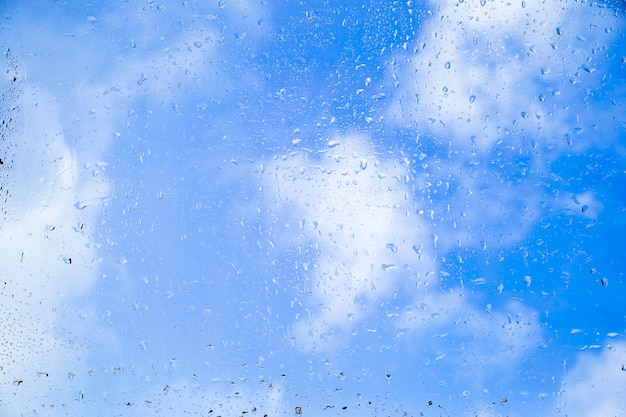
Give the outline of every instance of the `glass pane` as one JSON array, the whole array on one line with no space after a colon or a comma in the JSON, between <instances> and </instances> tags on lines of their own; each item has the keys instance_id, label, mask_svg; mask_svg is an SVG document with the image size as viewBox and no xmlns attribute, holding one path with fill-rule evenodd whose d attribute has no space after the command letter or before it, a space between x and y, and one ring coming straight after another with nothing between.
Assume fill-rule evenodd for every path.
<instances>
[{"instance_id":1,"label":"glass pane","mask_svg":"<svg viewBox=\"0 0 626 417\"><path fill-rule=\"evenodd\" d=\"M33 2L2 2L1 38L3 58L0 158L0 303L3 318L0 357L0 414L61 416L110 415L497 416L626 416L626 328L623 242L626 231L625 12L622 2L461 1L457 2L181 1Z\"/></svg>"}]
</instances>

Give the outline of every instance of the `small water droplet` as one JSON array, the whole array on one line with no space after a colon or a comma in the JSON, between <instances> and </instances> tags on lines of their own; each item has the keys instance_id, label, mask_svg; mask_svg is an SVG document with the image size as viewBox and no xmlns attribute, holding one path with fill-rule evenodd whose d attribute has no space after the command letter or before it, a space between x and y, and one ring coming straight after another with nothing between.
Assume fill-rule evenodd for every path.
<instances>
[{"instance_id":1,"label":"small water droplet","mask_svg":"<svg viewBox=\"0 0 626 417\"><path fill-rule=\"evenodd\" d=\"M397 253L397 246L393 243L389 243L385 246L389 249L394 253Z\"/></svg>"},{"instance_id":2,"label":"small water droplet","mask_svg":"<svg viewBox=\"0 0 626 417\"><path fill-rule=\"evenodd\" d=\"M557 26L556 31L559 36L563 34L563 29L562 27L558 27Z\"/></svg>"},{"instance_id":3,"label":"small water droplet","mask_svg":"<svg viewBox=\"0 0 626 417\"><path fill-rule=\"evenodd\" d=\"M476 96L475 95L471 95L469 98L470 105L472 102L473 104L476 99Z\"/></svg>"},{"instance_id":4,"label":"small water droplet","mask_svg":"<svg viewBox=\"0 0 626 417\"><path fill-rule=\"evenodd\" d=\"M445 63L445 67L446 69L450 69L451 65L449 61Z\"/></svg>"}]
</instances>

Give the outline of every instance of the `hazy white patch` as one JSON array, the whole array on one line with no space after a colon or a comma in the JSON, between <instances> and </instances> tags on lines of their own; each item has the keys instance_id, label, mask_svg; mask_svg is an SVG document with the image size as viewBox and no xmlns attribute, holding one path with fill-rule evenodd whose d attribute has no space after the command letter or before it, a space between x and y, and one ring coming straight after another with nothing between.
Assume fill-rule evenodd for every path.
<instances>
[{"instance_id":1,"label":"hazy white patch","mask_svg":"<svg viewBox=\"0 0 626 417\"><path fill-rule=\"evenodd\" d=\"M317 260L309 268L311 299L305 302L310 309L308 317L298 319L290 331L299 345L314 346L323 341L320 347L335 345L354 323L371 313L370 307L377 300L389 297L399 279L416 274L416 279L430 281L434 267L432 238L414 212L408 184L408 161L388 159L373 152L365 138L353 134L329 140L327 148L315 154L304 151L284 161L277 160L267 163L265 181L268 187L274 189L283 212L286 216L299 219L301 231L318 249Z\"/></svg>"},{"instance_id":2,"label":"hazy white patch","mask_svg":"<svg viewBox=\"0 0 626 417\"><path fill-rule=\"evenodd\" d=\"M556 195L552 203L552 208L557 211L565 213L572 216L582 217L596 220L604 208L603 203L597 198L597 194L592 190L587 190L579 193L573 193L563 192Z\"/></svg>"},{"instance_id":3,"label":"hazy white patch","mask_svg":"<svg viewBox=\"0 0 626 417\"><path fill-rule=\"evenodd\" d=\"M458 415L499 415L502 411L514 416L515 409L508 408L506 395L525 396L529 394L514 393L510 388L516 385L515 376L526 359L535 355L542 339L542 330L537 312L516 300L511 301L497 309L488 304L486 309L475 306L468 298L469 294L461 289L445 293L426 290L417 291L413 300L394 321L400 338L399 343L404 342L422 356L422 373L430 373L440 386L445 388L444 393L455 393L467 401L461 406L458 400L452 402Z\"/></svg>"},{"instance_id":4,"label":"hazy white patch","mask_svg":"<svg viewBox=\"0 0 626 417\"><path fill-rule=\"evenodd\" d=\"M497 365L506 368L515 365L515 361L528 353L531 348L535 348L541 339L541 332L537 313L517 301L511 301L501 311L495 311L490 308L486 311L477 309L466 301L463 292L435 293L423 291L419 295L411 305L407 306L403 314L397 318L396 327L411 335L422 340L430 340L433 335L445 334L447 339L460 340L466 338L472 342L462 343L464 349L446 360L454 362L463 361L462 357L471 357L476 366L475 372L486 364ZM437 343L429 342L430 348L434 350Z\"/></svg>"},{"instance_id":5,"label":"hazy white patch","mask_svg":"<svg viewBox=\"0 0 626 417\"><path fill-rule=\"evenodd\" d=\"M590 218L597 219L598 215L602 212L603 208L603 204L598 200L595 193L590 190L580 193L572 194L570 200L568 204L574 211L579 213L579 215L585 216Z\"/></svg>"},{"instance_id":6,"label":"hazy white patch","mask_svg":"<svg viewBox=\"0 0 626 417\"><path fill-rule=\"evenodd\" d=\"M545 142L548 147L565 148L607 139L593 131L612 128L600 125L596 112L588 112L588 102L594 100L593 91L602 78L600 69L608 65L606 59L595 53L595 49L609 46L615 35L611 27L621 25L619 18L600 8L581 7L574 3L527 1L508 2L498 0L437 3L431 17L426 19L420 29L420 36L412 45L412 53L396 57L397 66L405 66L395 75L400 81L398 93L388 115L402 125L416 127L425 133L450 138L459 146L473 146L484 151L511 134ZM615 105L605 108L612 116L618 116L619 108Z\"/></svg>"},{"instance_id":7,"label":"hazy white patch","mask_svg":"<svg viewBox=\"0 0 626 417\"><path fill-rule=\"evenodd\" d=\"M242 51L253 50L262 40L269 26L270 12L261 4L232 0L201 5L168 7L161 12L153 4L138 11L136 4L121 5L120 9L104 17L102 24L113 30L122 31L128 39L123 51L112 66L116 69L108 74L108 81L125 96L136 98L146 95L151 101L151 106L169 106L176 115L191 110L185 107L190 91L206 96L206 100L217 104L245 85L256 90L262 83L262 76L251 71L240 71L237 54ZM161 25L175 27L163 36L158 29Z\"/></svg>"},{"instance_id":8,"label":"hazy white patch","mask_svg":"<svg viewBox=\"0 0 626 417\"><path fill-rule=\"evenodd\" d=\"M96 258L95 247L90 234L94 227L95 216L102 201L109 196L110 186L103 177L93 177L93 172L80 163L76 154L66 143L63 133L63 128L59 125L57 107L52 98L38 90L36 104L30 99L31 94L26 94L21 106L28 121L21 137L14 138L21 150L15 153L11 175L11 196L6 203L7 221L2 227L6 237L2 242L4 257L3 267L9 268L16 273L26 268L31 272L30 277L20 280L26 285L31 286L35 296L71 293L80 294L93 285L93 269Z\"/></svg>"},{"instance_id":9,"label":"hazy white patch","mask_svg":"<svg viewBox=\"0 0 626 417\"><path fill-rule=\"evenodd\" d=\"M584 417L601 416L621 416L626 415L626 385L624 381L626 377L626 344L620 343L605 346L601 354L585 353L581 354L573 368L567 370L563 382L557 406L562 413Z\"/></svg>"},{"instance_id":10,"label":"hazy white patch","mask_svg":"<svg viewBox=\"0 0 626 417\"><path fill-rule=\"evenodd\" d=\"M14 384L0 384L1 407L14 415L49 401L54 404L62 399L45 399L52 387L63 384L69 368L75 366L77 350L60 337L55 327L58 323L57 309L67 302L69 297L84 294L94 285L99 265L97 245L92 236L99 206L109 193L109 187L103 177L95 176L82 165L77 154L67 145L63 127L59 123L59 109L53 98L40 90L36 91L27 85L21 85L23 93L17 104L22 111L16 123L24 123L7 141L15 145L10 170L7 174L9 184L4 184L9 196L4 205L5 219L1 227L0 251L2 258L0 270L4 282L1 289L4 339L11 341L11 348L2 353L2 370L4 375L14 379Z\"/></svg>"}]
</instances>

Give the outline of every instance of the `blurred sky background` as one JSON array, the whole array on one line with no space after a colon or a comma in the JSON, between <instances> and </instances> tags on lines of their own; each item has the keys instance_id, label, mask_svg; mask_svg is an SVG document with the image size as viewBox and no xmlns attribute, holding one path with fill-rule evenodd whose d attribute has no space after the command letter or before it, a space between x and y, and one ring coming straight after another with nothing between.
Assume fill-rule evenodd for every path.
<instances>
[{"instance_id":1,"label":"blurred sky background","mask_svg":"<svg viewBox=\"0 0 626 417\"><path fill-rule=\"evenodd\" d=\"M626 222L626 4L622 1L465 0L456 2L388 1L16 1L0 1L3 62L0 155L0 333L0 416L186 416L301 415L308 416L626 416L625 268Z\"/></svg>"}]
</instances>

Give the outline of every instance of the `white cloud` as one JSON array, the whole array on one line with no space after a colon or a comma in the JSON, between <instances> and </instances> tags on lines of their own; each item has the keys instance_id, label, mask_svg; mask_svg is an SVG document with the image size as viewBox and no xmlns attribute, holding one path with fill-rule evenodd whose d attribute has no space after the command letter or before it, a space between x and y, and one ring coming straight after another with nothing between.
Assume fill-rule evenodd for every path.
<instances>
[{"instance_id":1,"label":"white cloud","mask_svg":"<svg viewBox=\"0 0 626 417\"><path fill-rule=\"evenodd\" d=\"M154 4L139 9L136 3L122 4L121 8L101 17L98 30L111 30L119 32L117 41L122 52L111 50L111 69L106 78L109 88L135 99L147 98L153 111L157 105L172 107L172 115L183 112L190 113L197 109L184 108L191 92L204 96L206 102L193 102L194 106L204 107L208 101L219 104L241 90L243 84L255 91L263 81L263 76L238 63L244 51L253 52L267 30L270 19L269 11L262 5L239 1L224 1L221 8L217 2L204 5L192 5L185 7L180 4L160 8Z\"/></svg>"},{"instance_id":2,"label":"white cloud","mask_svg":"<svg viewBox=\"0 0 626 417\"><path fill-rule=\"evenodd\" d=\"M462 381L471 385L465 385L466 389L472 388L476 393L489 385L488 377L492 379L494 372L504 376L517 365L519 360L536 349L542 337L542 333L537 312L518 301L512 300L497 310L490 305L480 310L467 299L468 295L464 290L455 290L448 293L439 293L423 290L416 293L413 300L397 318L395 325L404 337L410 338L414 343L424 345L423 350L431 352L432 360L445 362L454 369L463 369L465 374L472 375L471 381L464 381L460 375L456 377L456 382Z\"/></svg>"},{"instance_id":3,"label":"white cloud","mask_svg":"<svg viewBox=\"0 0 626 417\"><path fill-rule=\"evenodd\" d=\"M571 369L567 369L563 382L563 386L558 399L557 407L563 415L586 417L605 416L626 416L626 410L626 345L622 342L606 346L599 355L592 353L583 353L576 359L576 363Z\"/></svg>"},{"instance_id":4,"label":"white cloud","mask_svg":"<svg viewBox=\"0 0 626 417\"><path fill-rule=\"evenodd\" d=\"M548 149L587 146L593 143L604 144L607 138L593 131L613 128L600 124L596 113L587 109L596 98L602 86L602 78L609 61L607 57L596 52L610 45L615 36L613 29L621 24L618 17L612 16L610 10L582 6L576 3L555 2L490 0L440 3L420 28L420 36L411 46L412 52L397 57L396 62L405 62L397 77L400 82L398 93L388 115L402 125L417 127L421 132L451 139L456 145L484 150L489 149L500 140L519 142L523 137ZM619 109L613 105L602 110L611 117L619 115Z\"/></svg>"},{"instance_id":5,"label":"white cloud","mask_svg":"<svg viewBox=\"0 0 626 417\"><path fill-rule=\"evenodd\" d=\"M408 161L390 159L374 152L365 138L354 133L330 139L328 148L318 153L302 150L284 160L275 160L267 163L265 169L264 186L275 191L282 217L298 223L301 233L318 248L317 257L304 273L313 281L307 285L312 296L312 300L301 300L312 310L309 317L300 317L293 326L292 333L297 343L322 348L325 342L333 345L339 341L351 325L370 313L370 308L376 301L390 296L399 279L414 274L417 281L429 282L434 275L433 239L415 214L408 181Z\"/></svg>"},{"instance_id":6,"label":"white cloud","mask_svg":"<svg viewBox=\"0 0 626 417\"><path fill-rule=\"evenodd\" d=\"M77 353L82 349L73 347L57 333L58 318L57 311L71 297L83 294L94 285L99 265L96 243L93 238L99 202L109 194L109 187L101 176L94 176L93 170L81 165L77 153L67 145L63 127L59 123L59 108L53 97L24 83L20 83L22 96L14 98L20 111L14 123L19 126L6 140L13 145L8 148L13 152L5 186L10 196L4 204L5 218L1 228L0 252L2 256L0 271L4 281L2 289L5 340L11 342L2 355L2 372L7 379L17 382L0 385L0 396L3 400L2 408L15 415L29 407L35 408L46 402L45 398L51 387L66 381L68 369L72 369Z\"/></svg>"}]
</instances>

